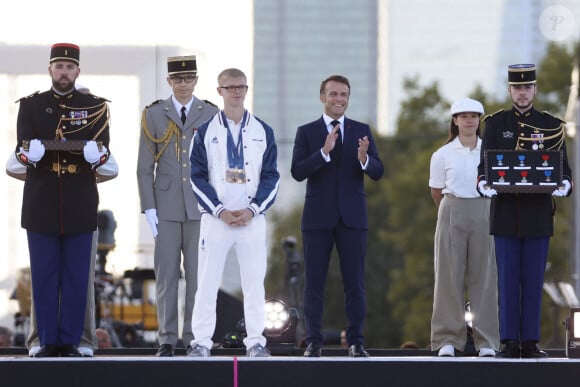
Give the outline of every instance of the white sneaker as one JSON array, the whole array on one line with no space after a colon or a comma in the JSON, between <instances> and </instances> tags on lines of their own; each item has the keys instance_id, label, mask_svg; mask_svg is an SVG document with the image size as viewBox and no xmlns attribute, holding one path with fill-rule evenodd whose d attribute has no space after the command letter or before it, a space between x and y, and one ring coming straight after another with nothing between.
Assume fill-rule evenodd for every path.
<instances>
[{"instance_id":1,"label":"white sneaker","mask_svg":"<svg viewBox=\"0 0 580 387\"><path fill-rule=\"evenodd\" d=\"M39 346L33 346L29 348L29 352L28 353L29 357L33 357L39 352L41 347Z\"/></svg>"},{"instance_id":2,"label":"white sneaker","mask_svg":"<svg viewBox=\"0 0 580 387\"><path fill-rule=\"evenodd\" d=\"M270 357L271 355L269 350L258 343L247 349L246 357Z\"/></svg>"},{"instance_id":3,"label":"white sneaker","mask_svg":"<svg viewBox=\"0 0 580 387\"><path fill-rule=\"evenodd\" d=\"M481 347L479 351L479 357L495 357L496 352L495 351L495 350L491 348Z\"/></svg>"},{"instance_id":4,"label":"white sneaker","mask_svg":"<svg viewBox=\"0 0 580 387\"><path fill-rule=\"evenodd\" d=\"M92 348L80 346L78 348L79 352L84 356L82 357L92 357L94 356L94 352Z\"/></svg>"},{"instance_id":5,"label":"white sneaker","mask_svg":"<svg viewBox=\"0 0 580 387\"><path fill-rule=\"evenodd\" d=\"M441 357L454 357L455 355L455 350L453 346L449 344L447 344L445 345L439 349L438 356Z\"/></svg>"},{"instance_id":6,"label":"white sneaker","mask_svg":"<svg viewBox=\"0 0 580 387\"><path fill-rule=\"evenodd\" d=\"M202 346L198 344L196 344L187 349L187 356L192 357L210 357L211 355L211 350L206 347Z\"/></svg>"}]
</instances>

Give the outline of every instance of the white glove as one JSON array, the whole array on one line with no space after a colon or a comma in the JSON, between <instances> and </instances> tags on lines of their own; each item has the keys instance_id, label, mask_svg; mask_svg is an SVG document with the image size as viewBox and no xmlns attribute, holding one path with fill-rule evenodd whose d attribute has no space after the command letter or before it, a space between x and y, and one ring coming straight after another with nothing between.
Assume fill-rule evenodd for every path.
<instances>
[{"instance_id":1,"label":"white glove","mask_svg":"<svg viewBox=\"0 0 580 387\"><path fill-rule=\"evenodd\" d=\"M558 188L552 192L552 195L558 197L564 197L568 195L570 191L571 187L571 183L567 180L563 180L562 182L562 186Z\"/></svg>"},{"instance_id":2,"label":"white glove","mask_svg":"<svg viewBox=\"0 0 580 387\"><path fill-rule=\"evenodd\" d=\"M107 149L104 145L101 147L101 151L99 151L97 144L94 140L89 140L85 145L83 149L83 153L85 160L91 164L96 164L100 159L107 151Z\"/></svg>"},{"instance_id":3,"label":"white glove","mask_svg":"<svg viewBox=\"0 0 580 387\"><path fill-rule=\"evenodd\" d=\"M118 174L118 165L112 153L108 157L107 161L96 169L99 174L103 176L112 177L116 177Z\"/></svg>"},{"instance_id":4,"label":"white glove","mask_svg":"<svg viewBox=\"0 0 580 387\"><path fill-rule=\"evenodd\" d=\"M20 152L24 154L28 159L31 163L35 164L37 162L41 160L45 153L45 148L40 139L31 139L30 142L28 151L24 150L21 146Z\"/></svg>"},{"instance_id":5,"label":"white glove","mask_svg":"<svg viewBox=\"0 0 580 387\"><path fill-rule=\"evenodd\" d=\"M157 236L158 232L157 228L158 220L155 207L151 209L146 209L145 212L146 219L151 231L154 238Z\"/></svg>"},{"instance_id":6,"label":"white glove","mask_svg":"<svg viewBox=\"0 0 580 387\"><path fill-rule=\"evenodd\" d=\"M487 182L486 180L482 180L478 182L478 187L481 194L486 197L490 197L490 198L495 195L497 195L497 191L494 189L487 186Z\"/></svg>"},{"instance_id":7,"label":"white glove","mask_svg":"<svg viewBox=\"0 0 580 387\"><path fill-rule=\"evenodd\" d=\"M6 173L10 176L20 180L24 180L26 176L27 171L27 167L20 162L18 160L16 156L15 152L10 152L10 155L6 163Z\"/></svg>"}]
</instances>

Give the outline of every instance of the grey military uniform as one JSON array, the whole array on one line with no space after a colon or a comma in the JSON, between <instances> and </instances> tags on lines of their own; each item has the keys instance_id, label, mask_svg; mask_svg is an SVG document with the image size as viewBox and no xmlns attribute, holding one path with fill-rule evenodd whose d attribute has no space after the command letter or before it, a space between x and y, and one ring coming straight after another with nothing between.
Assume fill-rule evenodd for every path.
<instances>
[{"instance_id":1,"label":"grey military uniform","mask_svg":"<svg viewBox=\"0 0 580 387\"><path fill-rule=\"evenodd\" d=\"M186 288L182 341L188 344L193 338L191 331L191 320L197 283L197 254L199 234L200 215L195 197L191 186L189 153L192 140L196 129L219 111L215 106L194 97L184 125L181 120L171 98L161 101L157 101L144 109L142 117L137 170L138 185L142 212L148 209L156 208L158 219L158 234L155 242L154 263L156 282L157 314L159 327L158 332L159 343L175 345L179 337L178 326L178 287L182 253Z\"/></svg>"}]
</instances>

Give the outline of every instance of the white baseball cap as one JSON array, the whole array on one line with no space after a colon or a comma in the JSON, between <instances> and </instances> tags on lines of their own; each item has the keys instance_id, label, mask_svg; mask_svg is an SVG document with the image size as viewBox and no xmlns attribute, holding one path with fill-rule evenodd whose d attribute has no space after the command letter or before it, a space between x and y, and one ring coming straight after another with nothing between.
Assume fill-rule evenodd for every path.
<instances>
[{"instance_id":1,"label":"white baseball cap","mask_svg":"<svg viewBox=\"0 0 580 387\"><path fill-rule=\"evenodd\" d=\"M461 98L453 103L450 110L450 113L452 116L459 113L468 112L473 112L478 113L483 116L484 110L483 106L480 102L473 99L467 98Z\"/></svg>"}]
</instances>

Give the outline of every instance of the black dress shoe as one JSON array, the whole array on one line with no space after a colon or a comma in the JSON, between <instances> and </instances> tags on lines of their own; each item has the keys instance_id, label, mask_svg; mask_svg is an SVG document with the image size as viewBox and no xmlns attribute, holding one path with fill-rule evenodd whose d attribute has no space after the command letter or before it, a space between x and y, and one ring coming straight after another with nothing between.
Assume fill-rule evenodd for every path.
<instances>
[{"instance_id":1,"label":"black dress shoe","mask_svg":"<svg viewBox=\"0 0 580 387\"><path fill-rule=\"evenodd\" d=\"M59 352L61 357L80 357L84 356L82 354L75 345L70 344L60 345Z\"/></svg>"},{"instance_id":2,"label":"black dress shoe","mask_svg":"<svg viewBox=\"0 0 580 387\"><path fill-rule=\"evenodd\" d=\"M170 344L161 344L160 348L159 349L156 354L156 356L161 357L173 357L174 355L174 346Z\"/></svg>"},{"instance_id":3,"label":"black dress shoe","mask_svg":"<svg viewBox=\"0 0 580 387\"><path fill-rule=\"evenodd\" d=\"M356 345L351 345L349 349L349 356L352 357L369 357L369 353L367 352L362 344L354 344Z\"/></svg>"},{"instance_id":4,"label":"black dress shoe","mask_svg":"<svg viewBox=\"0 0 580 387\"><path fill-rule=\"evenodd\" d=\"M513 340L509 340L504 343L503 342L503 346L500 351L496 353L495 357L498 358L520 358L520 347L519 342Z\"/></svg>"},{"instance_id":5,"label":"black dress shoe","mask_svg":"<svg viewBox=\"0 0 580 387\"><path fill-rule=\"evenodd\" d=\"M317 343L309 343L304 353L304 357L320 357L321 355L321 345Z\"/></svg>"},{"instance_id":6,"label":"black dress shoe","mask_svg":"<svg viewBox=\"0 0 580 387\"><path fill-rule=\"evenodd\" d=\"M47 357L58 357L60 352L60 349L58 345L50 344L45 344L47 345L42 345L39 351L34 354L34 357L40 357L38 358Z\"/></svg>"},{"instance_id":7,"label":"black dress shoe","mask_svg":"<svg viewBox=\"0 0 580 387\"><path fill-rule=\"evenodd\" d=\"M539 349L536 342L532 341L523 341L521 347L521 357L524 358L548 358L548 357L547 353Z\"/></svg>"}]
</instances>

